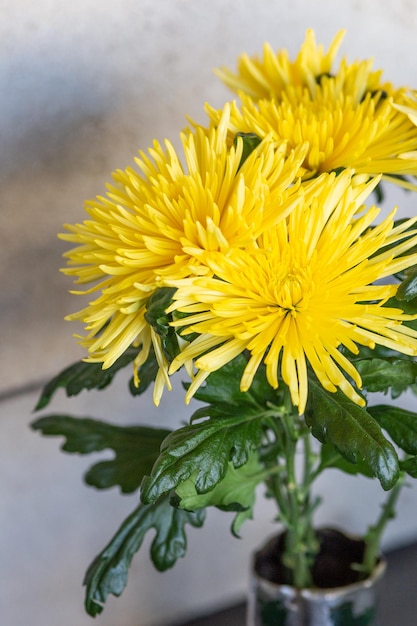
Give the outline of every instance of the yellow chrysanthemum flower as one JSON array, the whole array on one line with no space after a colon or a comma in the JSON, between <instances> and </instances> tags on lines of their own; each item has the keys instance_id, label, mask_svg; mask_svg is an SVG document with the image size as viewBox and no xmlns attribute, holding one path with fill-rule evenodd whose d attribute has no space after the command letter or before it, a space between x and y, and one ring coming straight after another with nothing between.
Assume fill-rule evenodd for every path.
<instances>
[{"instance_id":1,"label":"yellow chrysanthemum flower","mask_svg":"<svg viewBox=\"0 0 417 626\"><path fill-rule=\"evenodd\" d=\"M289 86L295 86L308 87L314 93L317 86L317 77L330 74L341 43L344 37L345 31L339 30L326 53L321 45L317 45L313 29L307 29L306 37L295 60L291 61L287 50L283 49L275 53L270 44L266 42L263 47L263 56L260 60L257 56L251 57L247 54L242 54L238 61L238 69L236 74L226 67L216 70L216 73L231 90L239 94L244 92L255 99L267 99L280 98L283 90ZM369 89L374 89L379 81L379 75L375 73L370 76L373 82L369 84Z\"/></svg>"},{"instance_id":2,"label":"yellow chrysanthemum flower","mask_svg":"<svg viewBox=\"0 0 417 626\"><path fill-rule=\"evenodd\" d=\"M308 395L308 363L324 388L332 392L339 388L356 403L363 404L363 400L349 379L360 389L360 376L341 348L357 353L357 345L375 346L379 344L406 354L417 355L417 332L401 323L409 318L398 308L383 306L396 292L399 285L392 281L385 284L374 283L417 263L417 253L407 254L417 243L417 229L411 229L417 218L393 225L393 213L378 225L371 227L379 211L375 206L358 215L364 198L373 190L379 179L352 187L350 174L347 170L338 176L324 174L314 182L315 192L304 205L297 206L288 217L260 238L258 251L235 250L228 255L218 255L209 262L214 276L182 280L170 310L179 310L188 316L173 323L176 327L198 335L172 363L172 372L190 357L199 371L188 392L188 400L209 374L245 351L250 355L241 382L241 390L248 390L260 363L265 362L268 381L275 389L281 376L289 388L293 404L303 413Z\"/></svg>"},{"instance_id":3,"label":"yellow chrysanthemum flower","mask_svg":"<svg viewBox=\"0 0 417 626\"><path fill-rule=\"evenodd\" d=\"M417 175L417 129L408 117L393 107L391 100L368 96L358 106L349 98L333 97L335 90L323 88L313 101L307 91L295 88L288 90L281 101L263 100L257 103L244 96L241 108L235 102L231 104L230 135L240 132L253 132L263 137L271 132L276 140L285 140L290 149L302 142L308 142L309 146L303 166L303 179L309 179L321 173L348 167L354 168L356 172L372 176L383 174L385 179L417 190L417 186L391 177L398 176ZM206 107L215 126L218 116L217 112ZM327 87L333 87L331 79L326 79Z\"/></svg>"},{"instance_id":4,"label":"yellow chrysanthemum flower","mask_svg":"<svg viewBox=\"0 0 417 626\"><path fill-rule=\"evenodd\" d=\"M343 33L337 35L328 52L324 53L321 46L316 46L313 31L308 31L306 40L294 62L290 62L286 51L280 51L275 55L268 45L264 48L264 60L250 59L245 55L240 59L238 75L224 69L220 77L239 94L243 103L240 107L233 102L230 123L231 136L238 132L253 132L262 137L270 133L278 140L287 141L289 150L301 142L309 142L309 149L303 166L306 170L302 177L309 178L321 173L348 167L354 168L356 172L371 175L383 174L385 179L417 191L417 185L398 177L417 176L417 130L409 111L413 110L405 88L395 89L389 82L381 83L381 71L373 72L371 59L348 64L344 58L336 70L332 70L332 64ZM207 111L214 126L218 123L220 113L208 106Z\"/></svg>"},{"instance_id":5,"label":"yellow chrysanthemum flower","mask_svg":"<svg viewBox=\"0 0 417 626\"><path fill-rule=\"evenodd\" d=\"M164 382L169 386L166 363L157 336L145 320L146 305L150 296L162 283L163 279L179 279L190 275L212 273L207 262L212 252L225 252L236 247L252 248L261 234L290 212L299 199L298 186L295 177L305 156L305 146L298 146L288 158L286 146L268 138L256 147L242 163L243 139L237 138L236 145L228 146L229 105L225 106L218 127L183 133L181 137L185 156L184 166L171 143L166 140L164 148L156 142L148 154L141 153L136 162L141 172L130 168L114 173L115 184L108 186L107 195L88 202L85 209L91 218L81 224L65 225L68 232L60 237L74 244L74 248L65 254L69 266L62 271L75 277L78 284L93 284L88 289L73 293L86 294L99 291L100 295L83 309L67 318L84 322L87 334L80 342L90 353L88 361L103 362L104 369L110 367L130 345L142 347L135 362L136 370L147 358L153 342L160 366L155 395L159 398Z\"/></svg>"}]
</instances>

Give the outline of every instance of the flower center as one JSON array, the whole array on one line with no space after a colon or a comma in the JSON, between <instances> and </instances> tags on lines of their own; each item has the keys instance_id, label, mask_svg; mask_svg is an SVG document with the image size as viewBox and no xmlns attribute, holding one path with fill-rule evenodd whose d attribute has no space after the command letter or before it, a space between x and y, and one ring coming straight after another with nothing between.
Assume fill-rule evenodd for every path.
<instances>
[{"instance_id":1,"label":"flower center","mask_svg":"<svg viewBox=\"0 0 417 626\"><path fill-rule=\"evenodd\" d=\"M292 267L278 275L273 282L273 292L275 301L278 306L290 313L294 316L305 308L309 300L311 288L311 281L307 279L309 272L300 267L296 268Z\"/></svg>"}]
</instances>

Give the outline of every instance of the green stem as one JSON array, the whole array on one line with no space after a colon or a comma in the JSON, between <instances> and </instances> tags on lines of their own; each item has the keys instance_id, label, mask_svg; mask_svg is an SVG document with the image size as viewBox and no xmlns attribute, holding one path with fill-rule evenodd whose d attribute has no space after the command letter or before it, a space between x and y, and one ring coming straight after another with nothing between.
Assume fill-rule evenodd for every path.
<instances>
[{"instance_id":1,"label":"green stem","mask_svg":"<svg viewBox=\"0 0 417 626\"><path fill-rule=\"evenodd\" d=\"M311 450L308 440L309 434L305 429L298 416L286 415L283 421L286 433L286 443L285 450L287 477L286 491L288 499L290 517L287 529L284 562L292 572L292 579L291 584L298 588L310 587L312 583L311 572L312 557L317 550L312 523L312 507L310 501L309 491L312 462ZM296 451L301 439L304 445L304 464L302 478L298 481L296 467Z\"/></svg>"},{"instance_id":2,"label":"green stem","mask_svg":"<svg viewBox=\"0 0 417 626\"><path fill-rule=\"evenodd\" d=\"M396 484L390 491L387 499L382 507L382 511L376 523L368 528L365 538L366 545L363 562L360 568L363 572L364 576L370 575L374 569L378 561L380 549L381 539L382 535L389 520L395 517L395 509L397 501L405 480L405 474L402 472Z\"/></svg>"},{"instance_id":3,"label":"green stem","mask_svg":"<svg viewBox=\"0 0 417 626\"><path fill-rule=\"evenodd\" d=\"M303 437L304 451L304 464L303 483L305 503L306 535L306 544L310 561L312 563L319 549L319 545L315 533L313 523L313 514L317 506L320 502L320 498L316 497L313 501L311 498L311 488L314 480L315 470L314 464L315 454L313 454L311 447L311 441L309 432L305 432Z\"/></svg>"},{"instance_id":4,"label":"green stem","mask_svg":"<svg viewBox=\"0 0 417 626\"><path fill-rule=\"evenodd\" d=\"M278 425L277 418L281 424L282 414L274 417L270 416L268 422L271 429L274 434L277 445L277 457L278 465L276 464L266 470L268 473L267 482L270 491L277 505L279 513L279 518L286 528L290 522L290 513L286 496L285 482L286 472L285 464L279 464L280 453L284 448L284 440L282 430ZM277 467L279 467L281 476L278 474Z\"/></svg>"},{"instance_id":5,"label":"green stem","mask_svg":"<svg viewBox=\"0 0 417 626\"><path fill-rule=\"evenodd\" d=\"M315 470L315 456L312 452L310 442L310 432L306 429L303 419L299 415L294 413L293 405L284 403L279 407L272 407L267 422L275 438L276 457L271 466L266 468L267 481L271 495L275 498L279 512L279 518L285 529L285 545L283 557L283 563L288 574L287 583L298 588L305 588L312 586L311 567L319 547L315 535L313 527L313 513L318 502L312 502L310 490ZM297 470L297 453L303 444L304 461L299 473Z\"/></svg>"}]
</instances>

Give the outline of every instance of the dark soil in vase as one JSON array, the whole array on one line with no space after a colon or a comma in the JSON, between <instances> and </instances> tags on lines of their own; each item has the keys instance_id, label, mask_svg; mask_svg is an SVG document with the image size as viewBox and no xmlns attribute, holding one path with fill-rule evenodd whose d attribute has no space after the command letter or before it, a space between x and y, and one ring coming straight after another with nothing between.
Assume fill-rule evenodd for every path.
<instances>
[{"instance_id":1,"label":"dark soil in vase","mask_svg":"<svg viewBox=\"0 0 417 626\"><path fill-rule=\"evenodd\" d=\"M324 528L316 531L320 546L315 562L312 569L313 586L317 588L331 588L342 587L359 581L361 577L359 572L352 568L353 564L362 563L365 547L365 541L358 539L352 538L335 529ZM256 553L254 563L255 571L260 577L277 584L291 584L290 573L282 562L285 538L284 532L268 542L264 547Z\"/></svg>"}]
</instances>

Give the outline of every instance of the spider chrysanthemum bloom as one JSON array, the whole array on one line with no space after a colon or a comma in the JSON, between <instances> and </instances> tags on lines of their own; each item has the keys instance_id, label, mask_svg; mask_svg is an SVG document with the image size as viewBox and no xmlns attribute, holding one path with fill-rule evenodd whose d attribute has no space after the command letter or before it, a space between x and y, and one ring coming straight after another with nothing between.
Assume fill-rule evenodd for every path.
<instances>
[{"instance_id":1,"label":"spider chrysanthemum bloom","mask_svg":"<svg viewBox=\"0 0 417 626\"><path fill-rule=\"evenodd\" d=\"M223 70L220 75L226 83L240 94L242 105L233 104L229 132L253 132L262 137L271 132L276 139L287 141L289 149L301 142L309 142L309 149L303 164L306 170L303 177L310 178L320 173L350 167L358 173L373 175L383 174L385 179L416 190L417 186L401 177L417 175L417 129L404 107L408 97L406 88L395 89L389 82L381 83L381 71L373 71L371 60L356 61L350 64L344 58L334 71L332 65L343 33L338 34L326 55L321 46L316 46L313 31L308 31L306 40L294 62L290 62L286 50L274 54L269 46L265 46L263 60L251 59L245 54L240 60L238 74ZM214 125L218 123L219 113L207 106L208 113Z\"/></svg>"},{"instance_id":2,"label":"spider chrysanthemum bloom","mask_svg":"<svg viewBox=\"0 0 417 626\"><path fill-rule=\"evenodd\" d=\"M186 161L182 164L172 144L166 140L164 147L156 142L148 154L142 153L136 161L140 171L130 168L114 173L114 184L108 186L107 195L86 203L86 210L90 218L81 224L65 225L68 232L60 237L76 245L66 255L69 264L64 273L75 277L77 283L90 285L78 294L99 293L98 297L68 319L84 322L87 333L79 342L89 350L89 362L102 362L107 369L132 345L138 347L135 371L147 358L153 342L161 370L155 388L155 399L159 398L164 382L169 386L166 364L158 337L145 319L146 307L149 298L165 279L173 280L195 274L206 274L212 271L207 262L213 252L226 252L236 247L252 248L263 231L287 214L299 200L299 185L295 184L295 177L305 156L305 146L298 146L287 159L287 147L267 138L243 160L244 139L238 137L234 145L227 145L229 108L226 104L218 127L183 133L181 137Z\"/></svg>"},{"instance_id":3,"label":"spider chrysanthemum bloom","mask_svg":"<svg viewBox=\"0 0 417 626\"><path fill-rule=\"evenodd\" d=\"M331 74L333 64L344 36L344 31L340 30L336 35L327 52L325 52L322 45L317 45L313 29L307 29L306 37L295 60L291 60L287 50L282 49L275 53L269 43L265 43L263 47L263 56L260 60L257 56L251 57L245 53L241 55L238 61L237 73L232 72L229 68L224 67L215 72L228 87L237 93L245 93L255 99L261 99L280 98L283 90L288 86L296 86L309 87L313 94L317 85L317 77ZM375 72L372 76L373 83L369 88L375 88L378 82L379 75Z\"/></svg>"},{"instance_id":4,"label":"spider chrysanthemum bloom","mask_svg":"<svg viewBox=\"0 0 417 626\"><path fill-rule=\"evenodd\" d=\"M360 375L344 352L357 353L359 344L374 348L377 343L406 354L417 354L417 332L401 323L409 319L400 308L384 306L387 300L396 294L398 283L374 284L416 263L417 254L409 252L417 243L417 229L412 228L417 218L394 226L392 214L378 225L371 227L379 211L374 206L358 214L364 198L372 191L377 181L352 186L350 173L346 170L339 177L323 174L315 183L315 195L260 238L258 250L237 250L227 255L218 255L211 263L214 276L184 280L175 295L172 307L188 315L175 323L176 327L198 335L172 364L172 371L188 358L194 359L198 372L188 392L189 399L209 373L221 367L241 353L250 354L241 382L241 390L248 390L259 365L264 362L269 383L275 388L281 378L289 388L293 404L303 413L308 395L308 364L326 390L333 392L339 388L356 403L364 404L357 390L361 385Z\"/></svg>"}]
</instances>

